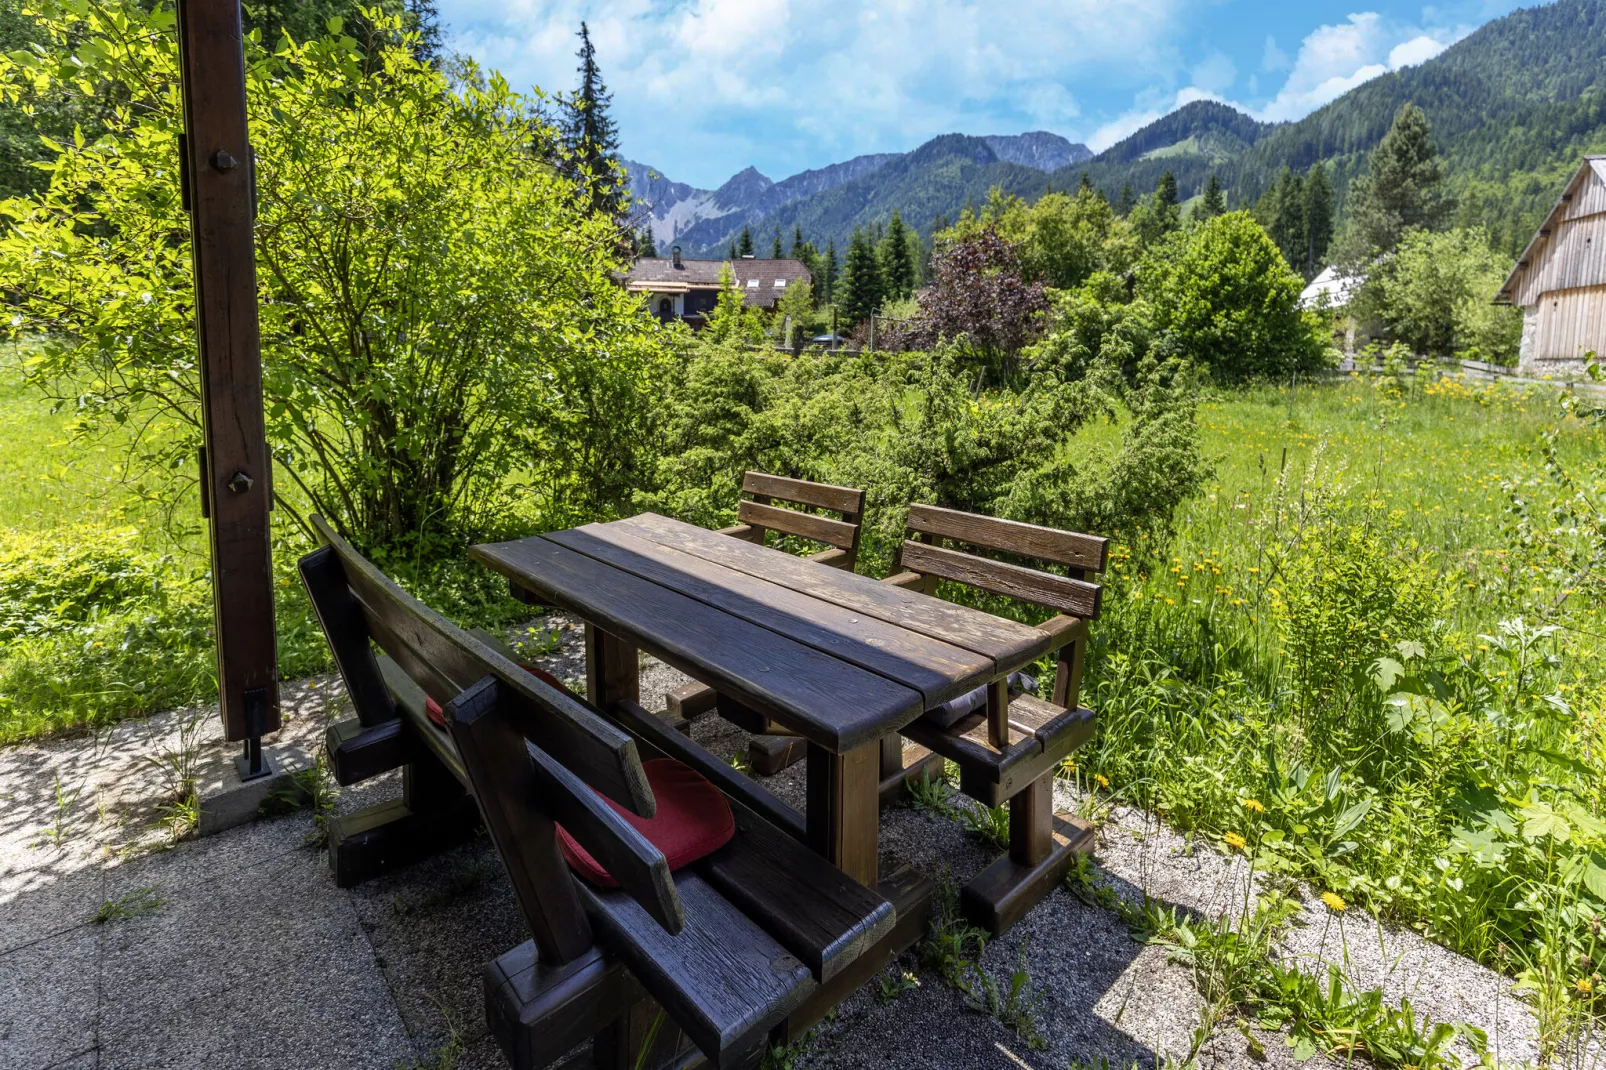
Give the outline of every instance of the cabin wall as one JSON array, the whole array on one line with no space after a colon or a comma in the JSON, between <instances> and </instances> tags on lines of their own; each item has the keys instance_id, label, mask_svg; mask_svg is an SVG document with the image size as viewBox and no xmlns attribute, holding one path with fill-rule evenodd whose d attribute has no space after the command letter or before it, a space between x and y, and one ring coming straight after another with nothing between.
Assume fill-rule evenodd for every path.
<instances>
[{"instance_id":1,"label":"cabin wall","mask_svg":"<svg viewBox=\"0 0 1606 1070\"><path fill-rule=\"evenodd\" d=\"M1606 353L1606 284L1545 293L1533 305L1526 307L1519 361L1521 370L1531 374L1576 375L1583 371L1585 352Z\"/></svg>"}]
</instances>

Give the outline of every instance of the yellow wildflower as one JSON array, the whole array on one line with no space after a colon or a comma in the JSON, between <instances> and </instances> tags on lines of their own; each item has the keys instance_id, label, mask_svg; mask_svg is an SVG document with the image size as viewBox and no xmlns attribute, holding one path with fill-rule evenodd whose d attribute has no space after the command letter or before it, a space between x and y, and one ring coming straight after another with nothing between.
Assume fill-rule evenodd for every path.
<instances>
[{"instance_id":1,"label":"yellow wildflower","mask_svg":"<svg viewBox=\"0 0 1606 1070\"><path fill-rule=\"evenodd\" d=\"M1094 780L1102 787L1108 789L1110 785L1109 781L1103 774L1094 774Z\"/></svg>"},{"instance_id":2,"label":"yellow wildflower","mask_svg":"<svg viewBox=\"0 0 1606 1070\"><path fill-rule=\"evenodd\" d=\"M1262 803L1255 799L1251 798L1242 801L1242 805L1247 809L1256 813L1263 813L1265 809Z\"/></svg>"},{"instance_id":3,"label":"yellow wildflower","mask_svg":"<svg viewBox=\"0 0 1606 1070\"><path fill-rule=\"evenodd\" d=\"M1227 832L1223 837L1224 841L1231 847L1241 849L1247 847L1246 840L1242 836L1235 832Z\"/></svg>"},{"instance_id":4,"label":"yellow wildflower","mask_svg":"<svg viewBox=\"0 0 1606 1070\"><path fill-rule=\"evenodd\" d=\"M1331 909L1336 912L1342 912L1346 910L1348 905L1346 901L1339 895L1331 891L1326 891L1321 894L1321 900Z\"/></svg>"},{"instance_id":5,"label":"yellow wildflower","mask_svg":"<svg viewBox=\"0 0 1606 1070\"><path fill-rule=\"evenodd\" d=\"M1580 994L1589 995L1593 994L1593 986L1589 977L1580 977L1576 983L1575 987Z\"/></svg>"}]
</instances>

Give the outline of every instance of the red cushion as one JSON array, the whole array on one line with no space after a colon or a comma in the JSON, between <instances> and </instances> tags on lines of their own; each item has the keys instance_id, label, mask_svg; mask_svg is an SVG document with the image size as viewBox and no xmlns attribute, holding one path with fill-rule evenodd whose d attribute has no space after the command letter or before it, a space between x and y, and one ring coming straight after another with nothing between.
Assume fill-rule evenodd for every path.
<instances>
[{"instance_id":1,"label":"red cushion","mask_svg":"<svg viewBox=\"0 0 1606 1070\"><path fill-rule=\"evenodd\" d=\"M532 665L522 664L521 667L547 684L567 694L572 694L555 676L540 668ZM428 717L436 724L442 728L446 728L442 707L432 698L425 696L425 711Z\"/></svg>"},{"instance_id":2,"label":"red cushion","mask_svg":"<svg viewBox=\"0 0 1606 1070\"><path fill-rule=\"evenodd\" d=\"M663 854L672 872L713 852L731 839L735 828L729 803L717 787L693 769L674 759L658 759L642 763L657 804L655 817L639 818L611 799L603 800ZM617 882L559 825L560 846L570 866L591 883L601 887L618 887Z\"/></svg>"}]
</instances>

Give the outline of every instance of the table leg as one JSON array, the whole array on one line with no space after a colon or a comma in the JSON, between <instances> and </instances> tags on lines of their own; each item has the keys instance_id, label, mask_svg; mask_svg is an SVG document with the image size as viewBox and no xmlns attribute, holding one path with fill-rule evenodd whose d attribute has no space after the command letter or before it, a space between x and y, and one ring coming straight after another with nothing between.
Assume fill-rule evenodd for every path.
<instances>
[{"instance_id":1,"label":"table leg","mask_svg":"<svg viewBox=\"0 0 1606 1070\"><path fill-rule=\"evenodd\" d=\"M585 636L588 697L593 705L605 710L612 702L623 700L640 703L639 672L639 654L634 646L596 627L588 622L585 626Z\"/></svg>"},{"instance_id":2,"label":"table leg","mask_svg":"<svg viewBox=\"0 0 1606 1070\"><path fill-rule=\"evenodd\" d=\"M878 883L878 837L881 741L877 740L837 755L811 743L807 749L807 830L810 846L854 879L873 889Z\"/></svg>"}]
</instances>

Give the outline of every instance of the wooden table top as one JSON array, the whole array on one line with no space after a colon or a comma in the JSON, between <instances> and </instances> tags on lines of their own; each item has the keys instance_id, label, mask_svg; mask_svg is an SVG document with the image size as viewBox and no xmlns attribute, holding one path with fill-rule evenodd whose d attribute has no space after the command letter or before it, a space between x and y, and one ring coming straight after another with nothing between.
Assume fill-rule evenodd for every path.
<instances>
[{"instance_id":1,"label":"wooden table top","mask_svg":"<svg viewBox=\"0 0 1606 1070\"><path fill-rule=\"evenodd\" d=\"M470 555L546 602L575 613L837 754L878 739L934 706L1027 663L1047 650L1052 638L1040 630L647 512L633 518L472 548Z\"/></svg>"}]
</instances>

